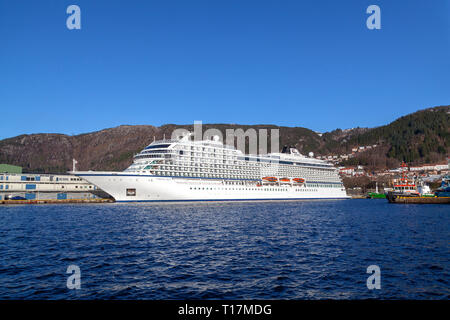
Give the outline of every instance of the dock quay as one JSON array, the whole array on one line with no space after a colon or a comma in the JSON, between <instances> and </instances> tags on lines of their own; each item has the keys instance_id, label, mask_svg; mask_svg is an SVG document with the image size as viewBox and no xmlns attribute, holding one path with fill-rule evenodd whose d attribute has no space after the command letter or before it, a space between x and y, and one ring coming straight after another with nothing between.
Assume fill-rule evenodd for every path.
<instances>
[{"instance_id":1,"label":"dock quay","mask_svg":"<svg viewBox=\"0 0 450 320\"><path fill-rule=\"evenodd\" d=\"M362 194L355 194L350 196L352 197L350 198L355 199L365 199L368 197Z\"/></svg>"},{"instance_id":2,"label":"dock quay","mask_svg":"<svg viewBox=\"0 0 450 320\"><path fill-rule=\"evenodd\" d=\"M56 199L34 200L0 200L0 204L8 205L12 204L13 205L36 204L63 204L86 203L111 203L116 202L112 199L105 199L97 198L95 199L59 199L61 200Z\"/></svg>"},{"instance_id":3,"label":"dock quay","mask_svg":"<svg viewBox=\"0 0 450 320\"><path fill-rule=\"evenodd\" d=\"M397 196L394 198L389 199L390 204L391 203L406 204L450 204L450 197L419 197Z\"/></svg>"}]
</instances>

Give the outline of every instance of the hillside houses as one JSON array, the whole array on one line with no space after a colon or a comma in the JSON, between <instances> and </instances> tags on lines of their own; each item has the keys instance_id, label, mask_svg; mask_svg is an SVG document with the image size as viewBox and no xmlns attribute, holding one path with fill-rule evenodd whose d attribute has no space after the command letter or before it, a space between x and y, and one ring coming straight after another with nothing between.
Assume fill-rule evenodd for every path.
<instances>
[{"instance_id":1,"label":"hillside houses","mask_svg":"<svg viewBox=\"0 0 450 320\"><path fill-rule=\"evenodd\" d=\"M358 153L367 151L377 147L379 145L375 144L374 145L362 146L360 146L352 148L352 152L348 154L334 155L335 154L329 155L318 156L315 158L328 161L336 164L342 161L344 161L352 158Z\"/></svg>"},{"instance_id":2,"label":"hillside houses","mask_svg":"<svg viewBox=\"0 0 450 320\"><path fill-rule=\"evenodd\" d=\"M430 164L426 164L419 166L410 166L407 171L415 175L422 174L430 175L435 174L448 174L450 166L450 157L447 163ZM365 171L363 166L356 166L354 167L339 167L339 172L341 176L362 176L364 175L369 176L373 175ZM402 173L402 168L400 167L373 173L378 176L387 175L396 175Z\"/></svg>"}]
</instances>

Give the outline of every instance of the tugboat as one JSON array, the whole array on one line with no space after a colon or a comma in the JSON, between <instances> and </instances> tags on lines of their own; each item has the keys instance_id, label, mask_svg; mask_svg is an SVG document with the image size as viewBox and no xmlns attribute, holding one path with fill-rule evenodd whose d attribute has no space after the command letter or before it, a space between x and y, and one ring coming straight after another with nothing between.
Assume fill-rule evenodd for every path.
<instances>
[{"instance_id":1,"label":"tugboat","mask_svg":"<svg viewBox=\"0 0 450 320\"><path fill-rule=\"evenodd\" d=\"M414 182L409 182L406 173L408 169L407 165L403 162L401 165L402 175L400 179L399 178L399 183L395 184L392 191L388 191L386 195L387 200L391 203L395 203L397 198L399 197L403 198L408 197L420 197L420 194Z\"/></svg>"},{"instance_id":2,"label":"tugboat","mask_svg":"<svg viewBox=\"0 0 450 320\"><path fill-rule=\"evenodd\" d=\"M419 192L421 188L417 189L416 188L415 184L411 184L407 181L406 176L404 171L403 171L401 180L400 178L401 184L395 185L393 191L389 191L386 196L390 204L391 203L416 204L450 204L450 176L444 177L440 188L435 191L434 196L430 196L425 188L422 189L422 194Z\"/></svg>"}]
</instances>

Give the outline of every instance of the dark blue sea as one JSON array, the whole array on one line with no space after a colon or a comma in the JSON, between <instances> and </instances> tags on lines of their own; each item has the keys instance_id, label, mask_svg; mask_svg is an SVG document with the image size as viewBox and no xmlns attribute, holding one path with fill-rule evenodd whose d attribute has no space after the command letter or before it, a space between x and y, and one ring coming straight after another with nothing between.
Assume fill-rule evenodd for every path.
<instances>
[{"instance_id":1,"label":"dark blue sea","mask_svg":"<svg viewBox=\"0 0 450 320\"><path fill-rule=\"evenodd\" d=\"M450 299L450 205L412 205L388 204L386 200L362 200L269 202L264 203L238 202L154 204L44 205L0 206L0 299L364 299L368 298L391 299ZM66 284L69 276L66 272L69 265L77 265L80 269L81 289L68 289ZM371 265L379 265L381 289L368 289L366 283L368 277L367 268Z\"/></svg>"}]
</instances>

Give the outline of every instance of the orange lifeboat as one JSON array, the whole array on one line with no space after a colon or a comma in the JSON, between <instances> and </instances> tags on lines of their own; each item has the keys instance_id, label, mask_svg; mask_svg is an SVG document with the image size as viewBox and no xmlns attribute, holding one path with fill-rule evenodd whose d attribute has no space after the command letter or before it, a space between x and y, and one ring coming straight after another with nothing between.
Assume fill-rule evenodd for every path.
<instances>
[{"instance_id":1,"label":"orange lifeboat","mask_svg":"<svg viewBox=\"0 0 450 320\"><path fill-rule=\"evenodd\" d=\"M263 177L262 179L269 182L275 182L279 180L275 177Z\"/></svg>"},{"instance_id":2,"label":"orange lifeboat","mask_svg":"<svg viewBox=\"0 0 450 320\"><path fill-rule=\"evenodd\" d=\"M288 178L280 178L280 182L290 182L290 179Z\"/></svg>"},{"instance_id":3,"label":"orange lifeboat","mask_svg":"<svg viewBox=\"0 0 450 320\"><path fill-rule=\"evenodd\" d=\"M292 180L296 183L303 184L305 181L305 179L301 178L295 178Z\"/></svg>"}]
</instances>

